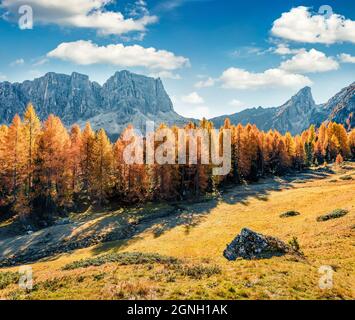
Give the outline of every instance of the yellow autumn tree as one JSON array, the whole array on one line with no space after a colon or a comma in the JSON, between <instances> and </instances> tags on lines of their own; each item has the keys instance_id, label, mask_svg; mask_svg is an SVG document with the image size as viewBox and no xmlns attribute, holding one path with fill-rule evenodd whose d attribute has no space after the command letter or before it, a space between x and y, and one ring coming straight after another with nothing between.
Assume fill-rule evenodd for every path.
<instances>
[{"instance_id":1,"label":"yellow autumn tree","mask_svg":"<svg viewBox=\"0 0 355 320\"><path fill-rule=\"evenodd\" d=\"M68 201L68 187L69 183L68 178L68 161L67 153L69 145L69 134L59 118L51 114L44 123L43 130L39 138L36 163L37 163L36 178L36 195L41 203L43 211L49 211L57 205L62 206Z\"/></svg>"},{"instance_id":2,"label":"yellow autumn tree","mask_svg":"<svg viewBox=\"0 0 355 320\"><path fill-rule=\"evenodd\" d=\"M355 129L353 129L349 134L348 138L348 142L349 148L351 155L352 159L355 159Z\"/></svg>"},{"instance_id":3,"label":"yellow autumn tree","mask_svg":"<svg viewBox=\"0 0 355 320\"><path fill-rule=\"evenodd\" d=\"M18 194L22 191L25 174L25 163L26 165L25 156L24 133L24 128L23 124L19 115L15 115L15 116L6 133L4 141L4 167L5 173L7 180L7 185L8 191L11 196L11 201L16 201Z\"/></svg>"},{"instance_id":4,"label":"yellow autumn tree","mask_svg":"<svg viewBox=\"0 0 355 320\"><path fill-rule=\"evenodd\" d=\"M90 123L86 123L86 125L82 133L81 141L80 158L80 166L82 178L82 184L83 182L82 190L85 197L89 198L90 196L92 185L94 179L93 172L93 150L95 142L95 134L91 127Z\"/></svg>"},{"instance_id":5,"label":"yellow autumn tree","mask_svg":"<svg viewBox=\"0 0 355 320\"><path fill-rule=\"evenodd\" d=\"M32 182L34 167L34 161L36 154L37 149L38 137L41 131L41 124L39 119L32 104L30 103L27 108L24 114L24 145L26 152L25 156L25 160L27 164L26 173L27 179L27 193L30 194L32 187Z\"/></svg>"},{"instance_id":6,"label":"yellow autumn tree","mask_svg":"<svg viewBox=\"0 0 355 320\"><path fill-rule=\"evenodd\" d=\"M96 135L93 147L93 175L96 176L92 186L94 198L102 205L105 201L110 193L113 183L113 158L112 147L110 142L104 130L102 128Z\"/></svg>"}]
</instances>

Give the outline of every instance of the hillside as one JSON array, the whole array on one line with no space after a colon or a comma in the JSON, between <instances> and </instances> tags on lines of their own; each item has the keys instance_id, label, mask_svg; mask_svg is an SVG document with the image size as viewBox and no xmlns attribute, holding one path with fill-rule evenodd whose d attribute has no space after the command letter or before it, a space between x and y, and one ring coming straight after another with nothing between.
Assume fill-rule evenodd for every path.
<instances>
[{"instance_id":1,"label":"hillside","mask_svg":"<svg viewBox=\"0 0 355 320\"><path fill-rule=\"evenodd\" d=\"M16 276L5 278L4 271L17 272L17 266L0 270L1 298L12 299L175 299L355 299L354 279L355 265L353 244L355 220L355 204L353 193L355 182L355 164L348 162L339 167L311 169L303 173L265 179L255 184L243 185L227 189L218 198L196 203L177 203L173 205L149 205L139 208L99 211L91 210L81 214L72 214L70 223L59 225L30 234L9 238L5 235L11 227L11 221L1 223L0 231L0 251L9 256L19 251L18 247L34 254L46 248L56 237L68 239L72 250L85 237L99 242L93 246L73 251L64 250L58 255L50 255L41 261L32 264L34 275L34 290L26 292L20 290L16 284ZM238 260L230 263L221 255L225 247L244 227L288 241L296 236L304 255L303 260L289 255L257 260ZM126 259L120 263L104 263L102 257L99 265L83 268L77 263L63 270L68 263L108 253L116 254L123 252L155 253L139 260ZM333 289L319 289L318 283L321 275L318 271L322 265L331 266L334 271ZM342 218L320 222L315 218L338 208L346 209L350 212ZM104 244L102 236L119 234L124 220L132 229L125 227L127 237L115 242L106 237ZM300 216L280 219L279 214L289 210L300 211Z\"/></svg>"}]
</instances>

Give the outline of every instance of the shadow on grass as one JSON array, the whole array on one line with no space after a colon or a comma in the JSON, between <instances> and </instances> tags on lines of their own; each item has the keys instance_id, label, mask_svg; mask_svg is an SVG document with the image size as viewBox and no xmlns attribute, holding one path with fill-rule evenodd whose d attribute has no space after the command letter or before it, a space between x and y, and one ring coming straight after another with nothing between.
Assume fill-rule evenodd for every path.
<instances>
[{"instance_id":1,"label":"shadow on grass","mask_svg":"<svg viewBox=\"0 0 355 320\"><path fill-rule=\"evenodd\" d=\"M332 172L328 170L308 170L300 173L294 173L279 177L263 179L257 183L226 187L218 197L192 202L186 202L155 204L148 204L144 206L113 210L103 210L106 212L93 212L93 218L79 219L72 223L65 225L58 225L43 229L30 235L21 236L0 240L0 251L2 255L0 259L0 266L16 265L44 259L49 260L58 258L58 254L68 253L73 250L97 245L93 250L94 255L112 249L118 251L141 239L141 235L146 231L152 231L155 237L159 237L168 231L178 226L184 226L186 236L191 230L202 222L219 203L238 204L248 206L248 199L255 198L261 201L267 201L271 192L294 188L296 183L305 182L316 179L323 179L329 176Z\"/></svg>"}]
</instances>

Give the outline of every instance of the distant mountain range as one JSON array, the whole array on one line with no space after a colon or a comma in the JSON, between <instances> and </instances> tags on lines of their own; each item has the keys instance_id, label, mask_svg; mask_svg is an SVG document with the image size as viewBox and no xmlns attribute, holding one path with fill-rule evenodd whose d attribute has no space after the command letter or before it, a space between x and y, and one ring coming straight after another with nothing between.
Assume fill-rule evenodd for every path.
<instances>
[{"instance_id":1,"label":"distant mountain range","mask_svg":"<svg viewBox=\"0 0 355 320\"><path fill-rule=\"evenodd\" d=\"M40 118L45 120L51 113L59 116L67 127L75 123L82 126L89 120L94 129L104 128L112 138L116 138L128 124L133 124L135 128L144 130L146 120L152 120L158 124L163 122L169 125L175 124L181 126L189 122L198 120L184 118L176 113L161 80L135 74L128 71L122 71L116 73L103 85L90 81L88 76L76 73L70 75L58 74L52 72L34 80L21 83L0 82L0 123L9 124L16 113L22 115L28 103L33 103ZM260 130L276 129L283 133L289 131L293 134L299 133L313 124L318 125L324 121L335 121L343 124L349 129L355 126L355 100L354 96L355 82L343 89L326 103L321 105L316 105L309 87L305 87L282 106L271 108L251 108L235 114L222 116L211 119L216 127L220 127L228 116L233 124L241 123L245 124L249 123L256 124Z\"/></svg>"},{"instance_id":2,"label":"distant mountain range","mask_svg":"<svg viewBox=\"0 0 355 320\"><path fill-rule=\"evenodd\" d=\"M297 134L308 128L312 124L319 126L322 122L333 121L343 124L348 129L355 127L355 82L343 89L333 97L325 104L316 105L312 96L311 88L305 87L284 104L278 107L266 108L262 107L247 109L235 114L221 116L211 119L217 128L223 124L226 117L230 119L232 124L242 123L244 126L248 123L256 124L259 129L263 130L276 129L283 133L288 131L293 134Z\"/></svg>"}]
</instances>

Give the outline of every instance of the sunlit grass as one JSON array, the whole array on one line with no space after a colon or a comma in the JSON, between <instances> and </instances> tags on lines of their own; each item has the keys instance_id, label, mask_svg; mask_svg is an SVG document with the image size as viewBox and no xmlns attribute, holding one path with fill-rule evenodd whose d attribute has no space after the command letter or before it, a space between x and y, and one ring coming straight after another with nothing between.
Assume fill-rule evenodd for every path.
<instances>
[{"instance_id":1,"label":"sunlit grass","mask_svg":"<svg viewBox=\"0 0 355 320\"><path fill-rule=\"evenodd\" d=\"M188 227L184 224L173 227L157 235L154 231L157 226L153 226L128 241L120 241L102 244L59 256L54 259L33 264L35 288L28 292L21 291L16 284L10 284L0 291L0 297L12 299L220 299L355 299L355 256L354 251L355 199L354 194L355 184L354 180L339 180L339 176L344 174L344 168L339 173L330 175L325 179L314 179L306 183L294 184L279 191L271 191L263 195L247 196L240 201L220 201L194 225ZM304 262L288 255L261 260L238 260L230 263L222 255L225 246L245 227L267 235L275 236L286 242L296 237L302 251L305 256ZM182 267L163 264L155 262L131 265L121 265L109 261L101 265L62 271L64 266L75 261L109 253L131 252L152 253L176 258L183 261ZM321 290L318 285L320 277L319 268L323 265L329 265L334 269L333 289ZM347 210L348 214L339 218L318 223L316 218L339 208ZM295 211L302 213L291 218L280 218L281 213ZM240 196L239 188L228 191L231 195ZM195 209L194 205L184 204L187 209L191 208ZM18 268L7 268L13 272ZM122 211L111 212L116 215ZM150 204L153 213L154 205Z\"/></svg>"}]
</instances>

